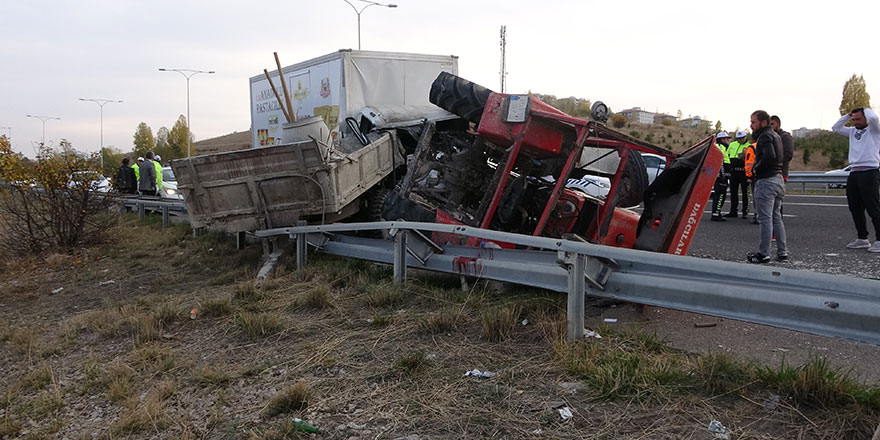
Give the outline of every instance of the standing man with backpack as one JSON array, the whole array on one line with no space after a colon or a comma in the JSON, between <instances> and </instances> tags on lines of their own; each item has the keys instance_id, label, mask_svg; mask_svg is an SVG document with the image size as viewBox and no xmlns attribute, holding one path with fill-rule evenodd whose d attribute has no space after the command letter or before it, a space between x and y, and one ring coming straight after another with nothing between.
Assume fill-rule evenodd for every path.
<instances>
[{"instance_id":1,"label":"standing man with backpack","mask_svg":"<svg viewBox=\"0 0 880 440\"><path fill-rule=\"evenodd\" d=\"M122 164L119 169L116 176L115 183L117 191L126 194L137 194L137 184L138 184L134 169L129 166L130 161L128 157L122 159Z\"/></svg>"}]
</instances>

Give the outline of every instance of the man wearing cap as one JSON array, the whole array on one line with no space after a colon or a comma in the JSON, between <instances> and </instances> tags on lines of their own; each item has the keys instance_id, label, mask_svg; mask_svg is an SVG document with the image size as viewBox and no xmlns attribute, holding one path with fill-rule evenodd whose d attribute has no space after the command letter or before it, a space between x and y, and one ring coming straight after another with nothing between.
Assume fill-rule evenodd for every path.
<instances>
[{"instance_id":1,"label":"man wearing cap","mask_svg":"<svg viewBox=\"0 0 880 440\"><path fill-rule=\"evenodd\" d=\"M156 154L153 162L155 167L156 173L156 179L157 191L160 192L163 190L163 182L162 167L161 162L160 164L161 159L160 155Z\"/></svg>"},{"instance_id":2,"label":"man wearing cap","mask_svg":"<svg viewBox=\"0 0 880 440\"><path fill-rule=\"evenodd\" d=\"M139 181L139 175L140 177L139 171L139 167L144 161L144 157L140 156L136 159L136 163L132 165L132 169L134 170L136 182Z\"/></svg>"},{"instance_id":3,"label":"man wearing cap","mask_svg":"<svg viewBox=\"0 0 880 440\"><path fill-rule=\"evenodd\" d=\"M729 174L730 164L727 153L730 137L727 132L721 131L716 136L716 147L721 150L723 158L723 164L715 181L712 205L712 210L711 221L727 221L721 214L722 209L727 190Z\"/></svg>"},{"instance_id":4,"label":"man wearing cap","mask_svg":"<svg viewBox=\"0 0 880 440\"><path fill-rule=\"evenodd\" d=\"M731 199L730 197L731 206L730 211L726 217L734 218L738 217L737 210L739 202L738 192L741 191L743 196L742 219L748 218L749 208L749 185L745 173L745 165L744 156L746 147L749 145L746 139L746 132L742 130L738 130L735 135L737 139L729 145L727 154L731 168L730 189Z\"/></svg>"}]
</instances>

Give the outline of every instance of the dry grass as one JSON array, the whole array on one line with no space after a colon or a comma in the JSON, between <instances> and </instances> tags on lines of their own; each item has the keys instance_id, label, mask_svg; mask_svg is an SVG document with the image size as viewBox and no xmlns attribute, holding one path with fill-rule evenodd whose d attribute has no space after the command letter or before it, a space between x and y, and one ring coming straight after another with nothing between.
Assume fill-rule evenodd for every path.
<instances>
[{"instance_id":1,"label":"dry grass","mask_svg":"<svg viewBox=\"0 0 880 440\"><path fill-rule=\"evenodd\" d=\"M264 417L269 418L282 414L305 410L309 405L313 397L313 393L306 383L298 380L295 384L287 386L273 395L263 411Z\"/></svg>"},{"instance_id":2,"label":"dry grass","mask_svg":"<svg viewBox=\"0 0 880 440\"><path fill-rule=\"evenodd\" d=\"M695 356L669 349L657 336L598 328L604 339L565 344L565 295L476 283L463 292L456 277L429 275L414 270L406 290L393 288L388 267L315 255L306 271L283 273L271 283L232 282L205 288L221 264L246 275L253 267L230 249L225 237L191 238L186 230L163 229L133 222L125 233L145 237L71 257L55 275L37 270L14 289L66 279L71 295L26 297L22 290L20 316L0 320L0 366L7 380L0 389L0 436L42 438L89 438L94 430L103 438L306 438L288 422L292 416L308 417L329 438L401 438L413 433L432 438L529 438L540 427L543 438L690 438L715 417L733 430L735 438L868 438L880 417L879 389L865 386L821 364L760 370L754 364L719 355ZM107 268L127 295L109 295L93 286ZM218 300L212 320L183 319L190 308ZM165 252L178 257L180 266L160 277L153 264ZM574 410L575 418L564 423L548 402L564 402ZM70 335L69 344L50 357L40 356L58 340L59 332ZM503 373L491 379L462 377L463 372L475 368ZM761 405L769 394L780 395L779 407L770 413ZM304 306L303 300L310 289L318 292L318 307ZM104 410L104 422L90 422L92 406ZM562 382L582 382L576 392L560 388ZM158 330L159 341L149 336L132 345L136 335L152 335ZM9 285L0 284L0 295L10 295ZM61 326L29 324L52 321Z\"/></svg>"},{"instance_id":3,"label":"dry grass","mask_svg":"<svg viewBox=\"0 0 880 440\"><path fill-rule=\"evenodd\" d=\"M304 307L312 309L324 309L332 306L330 287L327 285L319 285L310 289L303 293L300 299L299 304Z\"/></svg>"},{"instance_id":4,"label":"dry grass","mask_svg":"<svg viewBox=\"0 0 880 440\"><path fill-rule=\"evenodd\" d=\"M521 314L521 309L518 305L512 304L497 306L491 307L482 313L480 319L482 335L485 339L495 342L499 342L510 338L519 322Z\"/></svg>"},{"instance_id":5,"label":"dry grass","mask_svg":"<svg viewBox=\"0 0 880 440\"><path fill-rule=\"evenodd\" d=\"M406 298L405 291L401 288L389 282L388 281L366 285L366 292L364 296L364 300L369 307L378 308L393 308L402 304Z\"/></svg>"},{"instance_id":6,"label":"dry grass","mask_svg":"<svg viewBox=\"0 0 880 440\"><path fill-rule=\"evenodd\" d=\"M138 347L149 342L158 340L161 328L161 324L157 316L151 313L143 313L130 318L130 322L133 340L135 347Z\"/></svg>"},{"instance_id":7,"label":"dry grass","mask_svg":"<svg viewBox=\"0 0 880 440\"><path fill-rule=\"evenodd\" d=\"M252 339L260 339L278 333L284 329L283 321L281 317L278 313L254 313L253 312L241 312L236 315L236 322L238 326L246 335Z\"/></svg>"},{"instance_id":8,"label":"dry grass","mask_svg":"<svg viewBox=\"0 0 880 440\"><path fill-rule=\"evenodd\" d=\"M209 364L195 370L192 374L192 378L194 382L202 386L223 387L236 377L229 365L220 364L220 365Z\"/></svg>"},{"instance_id":9,"label":"dry grass","mask_svg":"<svg viewBox=\"0 0 880 440\"><path fill-rule=\"evenodd\" d=\"M210 298L205 300L200 303L199 311L199 315L206 318L214 318L226 316L232 314L234 309L232 299L226 295L218 298Z\"/></svg>"}]
</instances>

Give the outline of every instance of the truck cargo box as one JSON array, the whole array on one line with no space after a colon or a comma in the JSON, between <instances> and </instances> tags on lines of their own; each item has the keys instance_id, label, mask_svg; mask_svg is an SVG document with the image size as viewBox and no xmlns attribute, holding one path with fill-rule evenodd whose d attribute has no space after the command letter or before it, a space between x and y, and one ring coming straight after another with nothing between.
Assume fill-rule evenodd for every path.
<instances>
[{"instance_id":1,"label":"truck cargo box","mask_svg":"<svg viewBox=\"0 0 880 440\"><path fill-rule=\"evenodd\" d=\"M296 220L309 216L317 216L329 222L337 221L358 211L356 199L403 163L397 136L394 132L371 133L371 143L346 154L334 150L330 151L314 140L264 148L259 148L208 155L170 161L189 212L190 223L194 227L212 226L231 232L249 231L294 225Z\"/></svg>"}]
</instances>

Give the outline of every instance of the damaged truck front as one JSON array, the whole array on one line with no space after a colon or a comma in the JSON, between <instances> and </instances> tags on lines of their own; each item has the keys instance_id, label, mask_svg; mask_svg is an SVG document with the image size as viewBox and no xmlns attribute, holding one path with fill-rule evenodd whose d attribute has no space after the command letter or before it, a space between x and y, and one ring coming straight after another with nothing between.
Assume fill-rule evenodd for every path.
<instances>
[{"instance_id":1,"label":"damaged truck front","mask_svg":"<svg viewBox=\"0 0 880 440\"><path fill-rule=\"evenodd\" d=\"M385 218L467 225L524 234L574 238L607 245L678 254L686 253L721 163L721 155L710 136L680 155L614 131L604 125L606 108L600 102L593 106L592 122L568 116L530 95L513 95L496 93L451 74L441 73L431 87L431 102L458 115L473 126L464 130L449 123L425 124L415 150L409 157L407 174L395 190L385 198L383 214ZM611 185L606 197L589 194L575 183L589 173L609 177ZM671 165L649 186L641 152L664 155ZM455 236L434 233L434 242L496 247L512 247L507 243L467 241ZM642 213L627 208L642 203Z\"/></svg>"}]
</instances>

